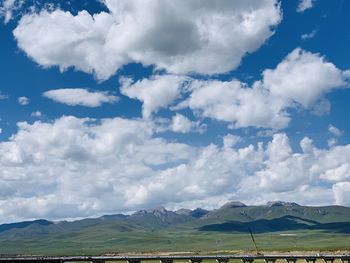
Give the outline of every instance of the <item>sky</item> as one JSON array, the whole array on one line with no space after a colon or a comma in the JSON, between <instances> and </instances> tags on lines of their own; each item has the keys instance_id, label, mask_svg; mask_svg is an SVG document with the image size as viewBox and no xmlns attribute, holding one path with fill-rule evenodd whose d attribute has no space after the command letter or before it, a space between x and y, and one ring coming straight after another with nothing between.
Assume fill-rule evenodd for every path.
<instances>
[{"instance_id":1,"label":"sky","mask_svg":"<svg viewBox=\"0 0 350 263\"><path fill-rule=\"evenodd\" d=\"M85 1L1 0L0 8L0 223L41 218L56 220L98 216L103 214L124 213L161 206L171 209L200 207L210 209L216 208L231 199L254 205L280 200L307 205L350 205L350 124L348 120L350 95L350 54L349 1L289 0L100 0Z\"/></svg>"}]
</instances>

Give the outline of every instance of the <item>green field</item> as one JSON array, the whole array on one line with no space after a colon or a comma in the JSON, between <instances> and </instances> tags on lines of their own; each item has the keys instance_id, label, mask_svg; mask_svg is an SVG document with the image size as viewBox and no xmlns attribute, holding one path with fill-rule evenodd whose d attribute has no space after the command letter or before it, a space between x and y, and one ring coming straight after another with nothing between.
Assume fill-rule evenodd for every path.
<instances>
[{"instance_id":1,"label":"green field","mask_svg":"<svg viewBox=\"0 0 350 263\"><path fill-rule=\"evenodd\" d=\"M255 249L250 236L246 234L223 234L188 232L172 232L162 231L150 233L139 232L114 234L104 230L100 231L89 231L79 236L79 238L65 235L47 238L46 237L12 241L4 241L0 242L0 254L30 254L53 255L98 255L108 253L119 253L132 252L139 253L143 252L147 253L166 252L189 252L211 254L216 253L217 249L222 253L242 251L247 252L254 252ZM325 233L319 232L297 232L295 236L285 236L280 233L266 234L257 234L255 237L258 247L262 251L284 251L282 252L307 250L318 251L323 251L350 250L350 235ZM221 240L217 248L216 240Z\"/></svg>"},{"instance_id":2,"label":"green field","mask_svg":"<svg viewBox=\"0 0 350 263\"><path fill-rule=\"evenodd\" d=\"M205 254L226 253L256 253L249 230L253 232L260 253L278 251L288 253L292 251L350 251L350 208L337 206L321 207L307 207L294 204L280 206L245 206L235 203L231 203L216 210L210 211L193 211L186 214L160 209L139 212L130 216L116 215L90 219L85 219L72 222L52 222L43 220L5 225L0 225L0 254L51 255L93 255L127 253L183 253L188 252Z\"/></svg>"}]
</instances>

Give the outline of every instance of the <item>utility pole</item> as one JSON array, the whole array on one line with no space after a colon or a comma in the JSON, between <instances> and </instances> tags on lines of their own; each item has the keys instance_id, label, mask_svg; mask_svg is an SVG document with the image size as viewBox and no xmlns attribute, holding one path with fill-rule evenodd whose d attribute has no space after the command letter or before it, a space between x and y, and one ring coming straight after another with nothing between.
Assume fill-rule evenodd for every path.
<instances>
[{"instance_id":1,"label":"utility pole","mask_svg":"<svg viewBox=\"0 0 350 263\"><path fill-rule=\"evenodd\" d=\"M251 229L249 227L248 229L250 233L250 235L251 237L256 250L256 253L259 255L260 254L258 250L257 244L256 243Z\"/></svg>"},{"instance_id":2,"label":"utility pole","mask_svg":"<svg viewBox=\"0 0 350 263\"><path fill-rule=\"evenodd\" d=\"M221 244L221 240L216 240L216 256L218 256L219 250L219 245Z\"/></svg>"}]
</instances>

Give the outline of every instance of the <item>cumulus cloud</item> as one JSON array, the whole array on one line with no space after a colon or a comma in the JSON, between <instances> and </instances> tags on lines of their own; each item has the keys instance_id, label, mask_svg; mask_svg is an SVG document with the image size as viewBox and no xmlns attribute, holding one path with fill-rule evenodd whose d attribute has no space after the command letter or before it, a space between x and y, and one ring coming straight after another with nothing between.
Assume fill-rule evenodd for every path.
<instances>
[{"instance_id":1,"label":"cumulus cloud","mask_svg":"<svg viewBox=\"0 0 350 263\"><path fill-rule=\"evenodd\" d=\"M269 96L269 91L259 86L251 88L236 80L224 82L215 80L202 81L187 77L168 75L158 75L148 79L144 79L133 84L129 81L124 82L121 88L122 93L132 98L136 98L143 102L143 116L148 117L160 108L166 108L172 105L171 110L177 110L182 108L189 107L198 116L216 119L222 121L232 123L237 127L247 127L251 126L267 128L272 127L279 129L286 127L290 119L284 108L284 101Z\"/></svg>"},{"instance_id":2,"label":"cumulus cloud","mask_svg":"<svg viewBox=\"0 0 350 263\"><path fill-rule=\"evenodd\" d=\"M306 10L312 8L314 4L315 0L300 0L298 5L297 8L297 12L302 13Z\"/></svg>"},{"instance_id":3,"label":"cumulus cloud","mask_svg":"<svg viewBox=\"0 0 350 263\"><path fill-rule=\"evenodd\" d=\"M314 30L309 33L302 34L301 38L304 40L306 40L311 39L315 37L317 32L318 31Z\"/></svg>"},{"instance_id":4,"label":"cumulus cloud","mask_svg":"<svg viewBox=\"0 0 350 263\"><path fill-rule=\"evenodd\" d=\"M339 137L339 136L343 135L343 131L339 129L333 125L330 124L328 127L328 131L335 136Z\"/></svg>"},{"instance_id":5,"label":"cumulus cloud","mask_svg":"<svg viewBox=\"0 0 350 263\"><path fill-rule=\"evenodd\" d=\"M17 99L17 101L20 105L25 106L29 104L30 103L30 99L24 96L20 97Z\"/></svg>"},{"instance_id":6,"label":"cumulus cloud","mask_svg":"<svg viewBox=\"0 0 350 263\"><path fill-rule=\"evenodd\" d=\"M4 23L6 24L11 20L13 16L13 12L14 12L21 8L24 3L24 0L3 0L1 4L0 2L0 18L3 18Z\"/></svg>"},{"instance_id":7,"label":"cumulus cloud","mask_svg":"<svg viewBox=\"0 0 350 263\"><path fill-rule=\"evenodd\" d=\"M91 15L86 11L81 11L77 15L59 9L52 11L43 10L39 13L34 13L23 16L14 32L19 47L30 57L39 64L45 67L57 66L62 70L72 67L78 70L94 74L99 79L107 79L124 65L133 62L139 62L145 65L153 65L157 68L166 70L171 73L183 74L188 73L213 74L227 72L237 67L243 56L256 50L274 33L273 28L281 21L281 14L280 7L276 0L240 0L236 1L224 0L207 0L203 1L193 0L181 0L175 3L170 0L154 0L150 1L136 0L129 1L105 0L104 2L109 11Z\"/></svg>"},{"instance_id":8,"label":"cumulus cloud","mask_svg":"<svg viewBox=\"0 0 350 263\"><path fill-rule=\"evenodd\" d=\"M242 138L239 136L231 134L227 134L227 135L223 137L223 144L224 148L230 148L234 146L238 143L242 141Z\"/></svg>"},{"instance_id":9,"label":"cumulus cloud","mask_svg":"<svg viewBox=\"0 0 350 263\"><path fill-rule=\"evenodd\" d=\"M312 114L318 116L322 116L330 113L331 109L331 104L329 100L325 98L321 98L317 103L312 106L311 111Z\"/></svg>"},{"instance_id":10,"label":"cumulus cloud","mask_svg":"<svg viewBox=\"0 0 350 263\"><path fill-rule=\"evenodd\" d=\"M185 133L192 132L196 132L203 133L206 129L206 125L199 123L201 122L196 122L192 121L182 114L176 113L177 114L172 117L171 128L171 130L174 132Z\"/></svg>"},{"instance_id":11,"label":"cumulus cloud","mask_svg":"<svg viewBox=\"0 0 350 263\"><path fill-rule=\"evenodd\" d=\"M251 88L236 80L226 82L212 81L201 82L199 87L195 88L191 94L187 102L190 109L204 117L212 118L218 120L233 123L236 128L253 126L256 127L268 128L272 127L278 129L286 127L290 119L288 115L285 111L283 102L273 98L269 95L268 91L258 86Z\"/></svg>"},{"instance_id":12,"label":"cumulus cloud","mask_svg":"<svg viewBox=\"0 0 350 263\"><path fill-rule=\"evenodd\" d=\"M251 88L236 80L226 82L214 80L202 81L187 77L168 75L158 75L148 79L144 79L133 84L129 81L123 84L121 88L122 93L132 98L136 98L143 102L143 116L148 117L154 112L160 108L165 108L171 106L176 102L180 103L170 108L175 110L187 107L194 111L197 116L206 117L232 123L237 127L247 127L251 126L267 128L273 127L279 129L286 127L290 119L284 109L285 106L283 101L269 96L269 92L265 88L258 86ZM189 96L188 98L179 102L179 98Z\"/></svg>"},{"instance_id":13,"label":"cumulus cloud","mask_svg":"<svg viewBox=\"0 0 350 263\"><path fill-rule=\"evenodd\" d=\"M273 196L284 196L288 200L302 200L320 204L329 200L339 204L347 205L349 201L339 198L344 196L344 193L340 193L338 197L333 193L332 188L325 186L330 182L334 182L333 188L339 183L349 182L347 171L350 159L347 156L349 149L349 145L341 146L337 146L330 149L319 149L314 146L309 138L305 138L300 142L303 153L295 153L292 152L288 138L285 134L275 134L272 141L269 144L266 151L268 157L264 162L265 168L256 172L254 176L246 178L242 180L242 195L252 189L259 189L265 193L271 192L264 197L273 199ZM318 196L319 200L315 200L311 201L312 197ZM296 192L300 196L292 198Z\"/></svg>"},{"instance_id":14,"label":"cumulus cloud","mask_svg":"<svg viewBox=\"0 0 350 263\"><path fill-rule=\"evenodd\" d=\"M67 115L52 122L37 121L32 124L24 122L18 124L18 132L0 144L0 221L43 217L51 219L86 216L119 211L130 211L140 208L171 204L179 207L192 200L192 205L203 203L203 200L226 200L234 197L252 204L269 200L282 199L294 200L306 204L335 204L349 205L347 186L349 182L350 152L350 145L336 146L329 149L318 149L308 137L301 141L302 152L293 152L288 137L284 134L275 134L271 142L237 147L237 143L241 138L229 134L223 138L223 146L212 144L202 147L196 147L181 143L170 142L157 136L152 123L145 120L132 120L116 118L97 121L87 118L81 119Z\"/></svg>"},{"instance_id":15,"label":"cumulus cloud","mask_svg":"<svg viewBox=\"0 0 350 263\"><path fill-rule=\"evenodd\" d=\"M340 182L333 185L333 190L336 201L336 203L340 204L344 203L348 203L348 200L350 200L350 191L348 190L350 186L350 182L348 181L346 182Z\"/></svg>"},{"instance_id":16,"label":"cumulus cloud","mask_svg":"<svg viewBox=\"0 0 350 263\"><path fill-rule=\"evenodd\" d=\"M331 91L336 88L344 86L348 84L348 75L347 71L342 71L333 64L326 61L323 57L318 54L312 53L298 48L293 51L274 69L268 69L263 72L263 82L265 87L269 89L272 95L280 97L284 99L294 101L306 108L313 106L324 94Z\"/></svg>"},{"instance_id":17,"label":"cumulus cloud","mask_svg":"<svg viewBox=\"0 0 350 263\"><path fill-rule=\"evenodd\" d=\"M34 111L36 112L32 112L31 115L32 117L41 118L42 117L42 113L39 111Z\"/></svg>"},{"instance_id":18,"label":"cumulus cloud","mask_svg":"<svg viewBox=\"0 0 350 263\"><path fill-rule=\"evenodd\" d=\"M143 102L143 106L142 113L145 118L149 118L153 112L157 112L159 109L169 107L181 94L182 90L186 84L189 79L187 77L171 75L156 75L148 79L144 79L133 83L131 79L127 79L125 78L121 80L121 93L131 98L137 99Z\"/></svg>"},{"instance_id":19,"label":"cumulus cloud","mask_svg":"<svg viewBox=\"0 0 350 263\"><path fill-rule=\"evenodd\" d=\"M342 136L344 132L333 125L330 124L328 127L328 129L329 133L333 135L335 137L329 138L327 142L329 147L331 147L337 144L338 142L338 137Z\"/></svg>"},{"instance_id":20,"label":"cumulus cloud","mask_svg":"<svg viewBox=\"0 0 350 263\"><path fill-rule=\"evenodd\" d=\"M19 131L9 141L0 143L1 168L0 185L2 196L9 192L5 189L11 189L6 199L0 198L0 218L10 215L8 209L15 215L19 213L28 218L35 216L65 217L72 212L73 216L82 215L90 215L99 210L127 209L123 205L127 200L125 196L129 192L128 187L134 185L136 180L157 174L157 165L164 165L172 166L178 162L185 162L193 154L190 146L174 143L168 143L160 138L152 138L152 127L149 123L116 118L102 121L97 123L89 119L79 119L72 117L63 117L52 123L43 123L38 121L31 125L27 123L18 123ZM62 208L61 212L55 210L51 205ZM100 197L94 196L98 193ZM84 185L82 190L80 185ZM77 187L81 190L76 191Z\"/></svg>"},{"instance_id":21,"label":"cumulus cloud","mask_svg":"<svg viewBox=\"0 0 350 263\"><path fill-rule=\"evenodd\" d=\"M279 130L287 127L291 118L288 113L288 109L297 108L307 110L316 115L322 115L328 113L331 107L330 102L325 98L326 94L338 88L344 88L349 86L349 72L341 70L317 53L313 53L297 48L290 53L279 63L275 69L267 69L263 71L262 79L250 86L235 79L229 81L211 80L201 80L188 77L173 75L155 75L148 79L140 80L134 83L130 79L122 82L121 92L128 97L135 98L143 102L143 116L147 118L161 108L168 108L173 111L189 107L198 118L209 118L230 123L230 127L235 128L253 127Z\"/></svg>"},{"instance_id":22,"label":"cumulus cloud","mask_svg":"<svg viewBox=\"0 0 350 263\"><path fill-rule=\"evenodd\" d=\"M43 93L43 96L53 100L60 103L66 104L72 106L100 107L104 103L115 103L120 99L116 96L112 95L107 92L97 91L90 91L86 89L78 88L66 88L64 89L60 89L50 90Z\"/></svg>"}]
</instances>

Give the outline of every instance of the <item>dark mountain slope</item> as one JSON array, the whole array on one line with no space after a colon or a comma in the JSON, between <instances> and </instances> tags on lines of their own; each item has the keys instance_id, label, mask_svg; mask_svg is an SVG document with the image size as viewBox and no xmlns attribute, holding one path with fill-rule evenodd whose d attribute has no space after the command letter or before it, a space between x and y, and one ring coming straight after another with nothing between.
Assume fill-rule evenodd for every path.
<instances>
[{"instance_id":1,"label":"dark mountain slope","mask_svg":"<svg viewBox=\"0 0 350 263\"><path fill-rule=\"evenodd\" d=\"M338 206L313 207L303 206L294 203L276 202L271 202L262 206L248 206L240 202L229 202L218 209L211 211L204 210L199 208L194 210L182 209L175 212L169 211L162 207L148 210L142 210L130 215L107 215L97 218L91 218L79 220L71 222L66 221L54 222L42 220L0 225L0 241L13 240L18 240L30 238L48 237L71 238L92 235L95 239L103 238L102 233L113 233L116 235L127 232L134 233L150 233L162 231L179 232L224 232L228 233L235 232L246 232L250 228L257 233L264 233L280 231L305 230L318 230L341 233L349 233L350 212L350 208Z\"/></svg>"},{"instance_id":2,"label":"dark mountain slope","mask_svg":"<svg viewBox=\"0 0 350 263\"><path fill-rule=\"evenodd\" d=\"M350 233L350 221L348 222L321 223L314 221L310 220L306 220L302 218L290 216L284 216L284 217L272 219L261 219L253 221L247 222L231 221L219 224L206 225L199 228L200 231L206 231L229 232L236 232L249 233L249 230L251 230L255 233L267 233L284 231L315 230L319 230L342 233Z\"/></svg>"},{"instance_id":3,"label":"dark mountain slope","mask_svg":"<svg viewBox=\"0 0 350 263\"><path fill-rule=\"evenodd\" d=\"M305 206L301 206L295 203L274 202L270 202L266 205L260 206L239 206L225 205L216 210L212 211L201 219L207 223L219 221L220 222L230 221L228 220L247 222L262 219L269 219L280 218L286 216L292 216L312 220L323 223L334 222L345 222L350 221L350 207L335 206L313 207Z\"/></svg>"},{"instance_id":4,"label":"dark mountain slope","mask_svg":"<svg viewBox=\"0 0 350 263\"><path fill-rule=\"evenodd\" d=\"M45 226L53 224L52 222L45 220L41 219L39 220L29 221L17 222L19 223L4 224L0 225L0 232L9 231L7 230L16 229L22 229L32 225L38 224L37 225Z\"/></svg>"}]
</instances>

